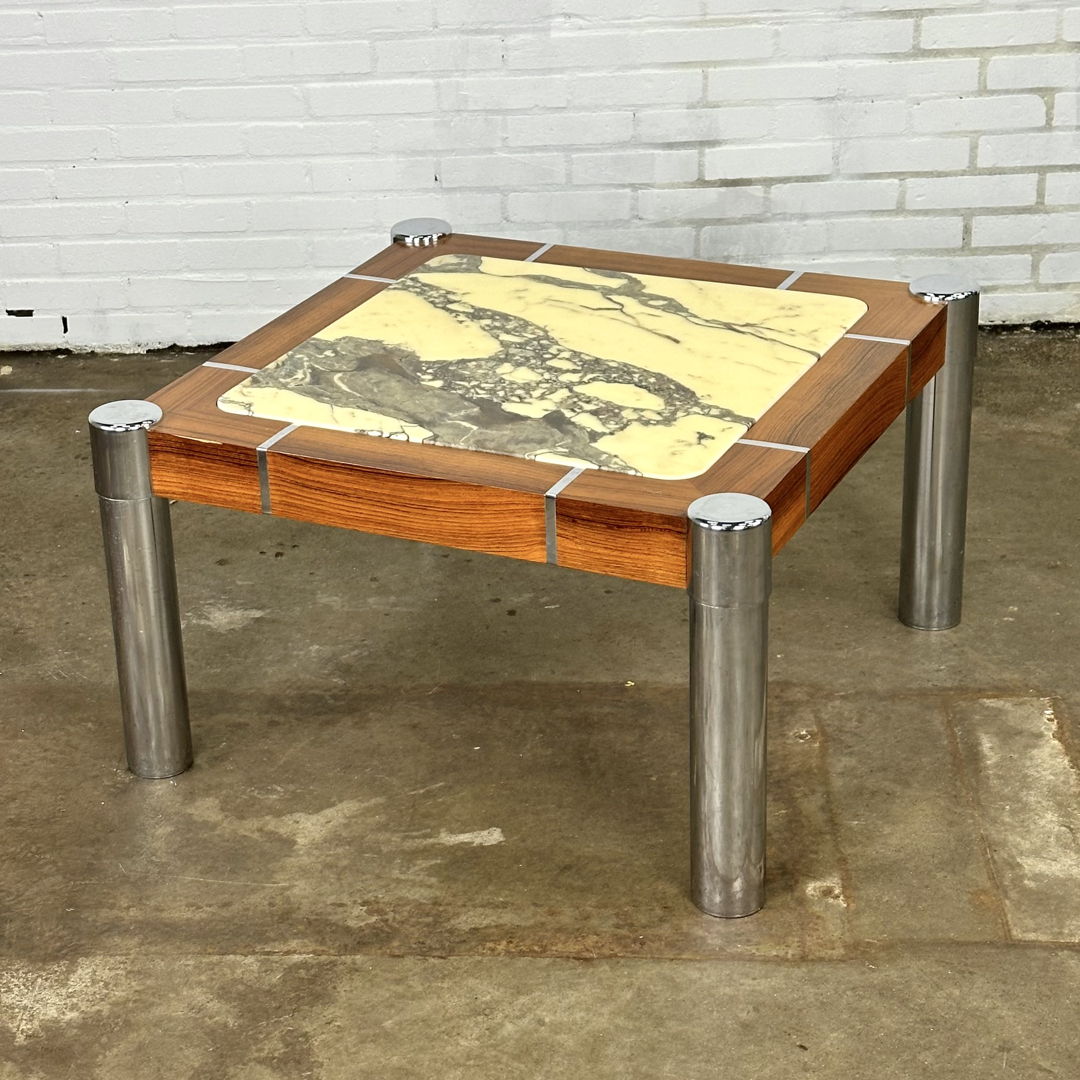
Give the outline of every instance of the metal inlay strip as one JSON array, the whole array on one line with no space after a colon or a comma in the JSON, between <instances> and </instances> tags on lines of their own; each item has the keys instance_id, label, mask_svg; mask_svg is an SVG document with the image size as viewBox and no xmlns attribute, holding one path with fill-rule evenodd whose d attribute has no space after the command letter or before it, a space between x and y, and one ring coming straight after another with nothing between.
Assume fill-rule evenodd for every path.
<instances>
[{"instance_id":1,"label":"metal inlay strip","mask_svg":"<svg viewBox=\"0 0 1080 1080\"><path fill-rule=\"evenodd\" d=\"M387 284L394 283L397 279L393 279L384 277L360 274L352 273L348 273L341 276L349 279L360 280Z\"/></svg>"},{"instance_id":2,"label":"metal inlay strip","mask_svg":"<svg viewBox=\"0 0 1080 1080\"><path fill-rule=\"evenodd\" d=\"M585 467L574 467L549 488L545 495L545 524L546 556L548 563L557 563L556 505L557 497L578 475L585 471Z\"/></svg>"},{"instance_id":3,"label":"metal inlay strip","mask_svg":"<svg viewBox=\"0 0 1080 1080\"><path fill-rule=\"evenodd\" d=\"M781 290L788 289L799 278L803 275L804 271L794 271L786 278L782 282L776 286L776 289Z\"/></svg>"},{"instance_id":4,"label":"metal inlay strip","mask_svg":"<svg viewBox=\"0 0 1080 1080\"><path fill-rule=\"evenodd\" d=\"M808 520L811 513L811 451L807 448L805 459L805 504L804 519Z\"/></svg>"},{"instance_id":5,"label":"metal inlay strip","mask_svg":"<svg viewBox=\"0 0 1080 1080\"><path fill-rule=\"evenodd\" d=\"M554 241L543 245L521 261L529 262L534 261L554 246Z\"/></svg>"},{"instance_id":6,"label":"metal inlay strip","mask_svg":"<svg viewBox=\"0 0 1080 1080\"><path fill-rule=\"evenodd\" d=\"M910 347L912 341L905 339L848 333L843 336L848 339L860 340L883 343L904 345Z\"/></svg>"},{"instance_id":7,"label":"metal inlay strip","mask_svg":"<svg viewBox=\"0 0 1080 1080\"><path fill-rule=\"evenodd\" d=\"M267 450L301 425L295 423L291 423L268 438L256 448L259 477L261 501L261 509L264 514L270 514L271 510L269 480L267 465Z\"/></svg>"},{"instance_id":8,"label":"metal inlay strip","mask_svg":"<svg viewBox=\"0 0 1080 1080\"><path fill-rule=\"evenodd\" d=\"M747 439L739 439L738 443L765 447L808 454L810 453L810 448L791 444L785 444L767 441Z\"/></svg>"},{"instance_id":9,"label":"metal inlay strip","mask_svg":"<svg viewBox=\"0 0 1080 1080\"><path fill-rule=\"evenodd\" d=\"M228 363L213 361L205 361L202 366L239 371L249 373L257 373L260 369Z\"/></svg>"}]
</instances>

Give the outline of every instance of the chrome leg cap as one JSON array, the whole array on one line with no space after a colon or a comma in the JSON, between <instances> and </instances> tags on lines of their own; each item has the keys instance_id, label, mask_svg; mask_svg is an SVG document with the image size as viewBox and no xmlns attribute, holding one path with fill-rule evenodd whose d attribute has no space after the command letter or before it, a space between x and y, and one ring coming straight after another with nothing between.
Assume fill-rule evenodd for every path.
<instances>
[{"instance_id":1,"label":"chrome leg cap","mask_svg":"<svg viewBox=\"0 0 1080 1080\"><path fill-rule=\"evenodd\" d=\"M423 247L434 246L453 233L451 225L444 220L436 218L413 218L396 223L391 230L391 241L406 246Z\"/></svg>"}]
</instances>

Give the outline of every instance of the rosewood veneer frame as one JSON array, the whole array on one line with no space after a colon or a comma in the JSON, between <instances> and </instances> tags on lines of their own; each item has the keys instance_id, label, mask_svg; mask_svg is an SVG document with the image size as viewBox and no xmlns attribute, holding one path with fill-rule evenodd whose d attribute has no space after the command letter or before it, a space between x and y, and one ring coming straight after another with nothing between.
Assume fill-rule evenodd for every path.
<instances>
[{"instance_id":1,"label":"rosewood veneer frame","mask_svg":"<svg viewBox=\"0 0 1080 1080\"><path fill-rule=\"evenodd\" d=\"M453 234L431 247L392 245L286 313L152 396L164 418L148 431L152 490L159 496L331 525L680 587L688 584L688 505L702 495L733 490L760 497L773 509L773 552L781 549L835 485L931 379L944 360L946 306L916 298L903 283L751 267ZM435 255L453 253L609 270L857 297L868 305L865 315L707 471L689 480L666 480L527 460L510 456L406 442L226 413L217 407L217 397Z\"/></svg>"}]
</instances>

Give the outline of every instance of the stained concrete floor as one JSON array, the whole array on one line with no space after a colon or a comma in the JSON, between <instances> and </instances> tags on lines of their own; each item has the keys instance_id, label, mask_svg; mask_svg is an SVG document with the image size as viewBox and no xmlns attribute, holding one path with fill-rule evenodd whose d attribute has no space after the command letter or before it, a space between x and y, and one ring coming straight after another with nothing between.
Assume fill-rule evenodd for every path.
<instances>
[{"instance_id":1,"label":"stained concrete floor","mask_svg":"<svg viewBox=\"0 0 1080 1080\"><path fill-rule=\"evenodd\" d=\"M777 560L773 607L768 907L755 918L728 922L699 916L686 897L685 599L678 591L191 505L173 507L198 763L175 781L137 781L123 767L96 509L89 476L85 413L102 400L145 395L206 357L190 350L138 356L0 356L0 441L4 456L0 638L0 1078L106 1080L583 1077L1076 1077L1080 1071L1080 691L1077 554L1080 531L1080 339L1068 332L986 334L978 373L965 623L942 635L909 631L894 619L902 429L892 428Z\"/></svg>"}]
</instances>

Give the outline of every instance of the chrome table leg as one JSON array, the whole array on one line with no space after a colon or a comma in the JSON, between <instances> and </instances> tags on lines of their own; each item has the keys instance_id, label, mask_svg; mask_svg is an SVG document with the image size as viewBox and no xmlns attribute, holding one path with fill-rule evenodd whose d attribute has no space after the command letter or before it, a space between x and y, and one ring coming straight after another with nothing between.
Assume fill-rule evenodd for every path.
<instances>
[{"instance_id":1,"label":"chrome table leg","mask_svg":"<svg viewBox=\"0 0 1080 1080\"><path fill-rule=\"evenodd\" d=\"M766 719L768 604L771 587L771 512L767 503L753 496L727 493L702 497L688 507L691 536L690 609L690 735L692 899L701 910L713 916L738 917L754 914L764 903L766 783Z\"/></svg>"},{"instance_id":2,"label":"chrome table leg","mask_svg":"<svg viewBox=\"0 0 1080 1080\"><path fill-rule=\"evenodd\" d=\"M90 412L89 421L95 481L101 512L128 767L140 777L161 778L181 773L193 763L168 501L152 495L146 430L162 418L161 410L149 401L129 400L105 404Z\"/></svg>"},{"instance_id":3,"label":"chrome table leg","mask_svg":"<svg viewBox=\"0 0 1080 1080\"><path fill-rule=\"evenodd\" d=\"M942 275L918 279L910 285L912 293L928 302L948 304L944 365L907 408L899 609L899 619L912 628L943 631L960 622L964 562L973 370L977 343L979 289L960 278Z\"/></svg>"}]
</instances>

